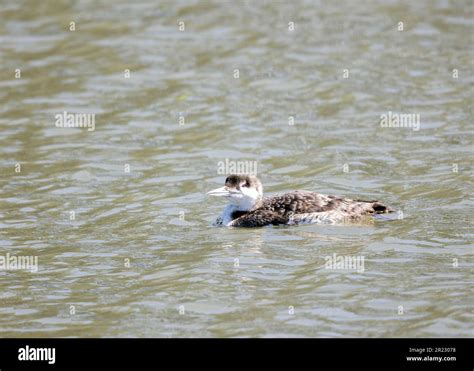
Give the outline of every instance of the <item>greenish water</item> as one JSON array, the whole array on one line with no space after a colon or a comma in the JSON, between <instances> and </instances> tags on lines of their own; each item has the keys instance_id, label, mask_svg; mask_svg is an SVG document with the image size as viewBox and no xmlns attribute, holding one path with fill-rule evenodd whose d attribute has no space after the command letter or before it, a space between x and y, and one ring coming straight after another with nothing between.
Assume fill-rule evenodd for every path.
<instances>
[{"instance_id":1,"label":"greenish water","mask_svg":"<svg viewBox=\"0 0 474 371\"><path fill-rule=\"evenodd\" d=\"M464 337L473 335L472 161L473 157L473 5L472 1L341 2L145 1L4 1L0 1L0 255L38 256L38 271L0 269L0 337L75 337L418 337ZM309 226L250 229L215 228L211 224L225 206L220 200L206 198L205 191L221 186L226 176L218 173L219 161L256 161L267 194L299 189L364 198L377 198L403 212L403 219L358 226ZM95 114L95 130L55 127L55 115L65 112ZM325 257L334 255L364 257L364 272L325 269ZM389 113L420 114L420 128L381 127L381 115Z\"/></svg>"}]
</instances>

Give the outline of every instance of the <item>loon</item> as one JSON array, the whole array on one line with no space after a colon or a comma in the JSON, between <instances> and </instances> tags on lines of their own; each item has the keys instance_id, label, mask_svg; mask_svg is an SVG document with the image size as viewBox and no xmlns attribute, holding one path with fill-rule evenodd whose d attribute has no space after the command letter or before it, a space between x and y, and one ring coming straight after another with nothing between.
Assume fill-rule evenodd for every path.
<instances>
[{"instance_id":1,"label":"loon","mask_svg":"<svg viewBox=\"0 0 474 371\"><path fill-rule=\"evenodd\" d=\"M331 195L325 195L303 190L298 190L275 196L264 198L262 184L258 178L252 175L231 175L226 178L224 186L208 192L210 196L226 197L229 202L222 215L216 220L215 225L234 227L260 227L270 225L285 225L323 223L336 223L348 221L356 221L368 216L393 212L394 210L376 200L369 201L344 198Z\"/></svg>"}]
</instances>

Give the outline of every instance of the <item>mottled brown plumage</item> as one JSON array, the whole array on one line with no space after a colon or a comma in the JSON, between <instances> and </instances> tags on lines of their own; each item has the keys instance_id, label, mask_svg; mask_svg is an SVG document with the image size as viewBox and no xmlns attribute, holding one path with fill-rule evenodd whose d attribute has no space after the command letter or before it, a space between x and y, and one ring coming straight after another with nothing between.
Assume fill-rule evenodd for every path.
<instances>
[{"instance_id":1,"label":"mottled brown plumage","mask_svg":"<svg viewBox=\"0 0 474 371\"><path fill-rule=\"evenodd\" d=\"M335 223L349 221L355 221L366 216L391 212L392 209L375 200L370 201L349 199L330 195L329 196L307 191L295 191L262 199L263 190L260 182L256 177L244 175L232 175L227 178L224 188L233 194L238 194L247 188L259 190L251 208L247 209L237 206L229 210L229 216L218 219L217 223L238 227L258 227L268 225L284 225L310 223Z\"/></svg>"}]
</instances>

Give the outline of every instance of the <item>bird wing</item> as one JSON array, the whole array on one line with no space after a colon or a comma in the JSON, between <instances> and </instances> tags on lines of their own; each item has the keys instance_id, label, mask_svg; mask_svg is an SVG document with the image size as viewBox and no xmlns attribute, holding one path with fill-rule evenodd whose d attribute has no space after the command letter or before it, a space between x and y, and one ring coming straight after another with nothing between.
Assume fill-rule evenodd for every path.
<instances>
[{"instance_id":1,"label":"bird wing","mask_svg":"<svg viewBox=\"0 0 474 371\"><path fill-rule=\"evenodd\" d=\"M289 192L282 195L278 195L264 200L262 208L274 211L280 214L287 215L301 213L324 212L326 208L335 206L335 204L343 200L333 196L329 196L307 191L292 191L294 192Z\"/></svg>"},{"instance_id":2,"label":"bird wing","mask_svg":"<svg viewBox=\"0 0 474 371\"><path fill-rule=\"evenodd\" d=\"M270 210L258 209L259 210L252 211L244 215L237 218L231 222L228 226L239 227L260 227L268 225L276 225L287 224L289 220L288 216L282 215Z\"/></svg>"}]
</instances>

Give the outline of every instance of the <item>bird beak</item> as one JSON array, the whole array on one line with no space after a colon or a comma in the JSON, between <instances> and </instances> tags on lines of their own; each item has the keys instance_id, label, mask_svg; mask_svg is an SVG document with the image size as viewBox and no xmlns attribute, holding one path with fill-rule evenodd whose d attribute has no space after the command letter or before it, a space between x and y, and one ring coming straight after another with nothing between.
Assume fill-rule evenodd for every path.
<instances>
[{"instance_id":1,"label":"bird beak","mask_svg":"<svg viewBox=\"0 0 474 371\"><path fill-rule=\"evenodd\" d=\"M230 197L231 195L231 193L225 185L224 187L218 188L207 192L207 195L213 196L224 197Z\"/></svg>"}]
</instances>

